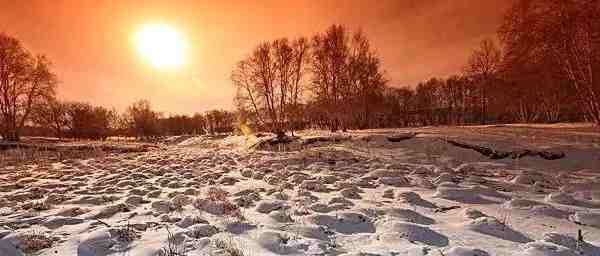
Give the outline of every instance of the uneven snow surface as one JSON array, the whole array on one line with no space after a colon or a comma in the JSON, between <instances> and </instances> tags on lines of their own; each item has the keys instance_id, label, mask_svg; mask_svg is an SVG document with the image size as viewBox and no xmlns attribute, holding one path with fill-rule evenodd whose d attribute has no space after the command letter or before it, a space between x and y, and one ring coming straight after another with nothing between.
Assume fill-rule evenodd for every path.
<instances>
[{"instance_id":1,"label":"uneven snow surface","mask_svg":"<svg viewBox=\"0 0 600 256\"><path fill-rule=\"evenodd\" d=\"M27 255L305 255L411 255L457 256L520 255L524 256L575 255L600 256L600 134L571 127L489 126L473 128L433 128L397 130L375 130L337 134L316 131L301 133L301 137L333 137L345 139L302 144L293 148L277 145L259 150L251 146L266 138L235 136L222 138L194 137L145 153L114 154L99 158L0 168L0 256ZM565 158L554 160L529 157L494 160L472 150L456 147L445 142L447 138L500 150L528 149L565 152ZM418 136L394 142L385 138L415 131Z\"/></svg>"}]
</instances>

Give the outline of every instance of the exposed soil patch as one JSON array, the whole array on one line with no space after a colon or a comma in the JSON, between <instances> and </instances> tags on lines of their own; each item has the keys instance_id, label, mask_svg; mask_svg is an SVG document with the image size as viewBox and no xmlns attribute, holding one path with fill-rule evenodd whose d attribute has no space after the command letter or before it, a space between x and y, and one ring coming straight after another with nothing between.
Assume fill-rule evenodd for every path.
<instances>
[{"instance_id":1,"label":"exposed soil patch","mask_svg":"<svg viewBox=\"0 0 600 256\"><path fill-rule=\"evenodd\" d=\"M459 142L451 140L444 140L448 143L454 146L467 149L471 149L478 152L483 155L491 159L503 159L509 157L513 159L519 159L528 156L536 157L537 156L547 160L553 160L560 159L566 156L564 152L557 152L541 151L525 149L521 150L513 151L504 151L496 150L491 148Z\"/></svg>"}]
</instances>

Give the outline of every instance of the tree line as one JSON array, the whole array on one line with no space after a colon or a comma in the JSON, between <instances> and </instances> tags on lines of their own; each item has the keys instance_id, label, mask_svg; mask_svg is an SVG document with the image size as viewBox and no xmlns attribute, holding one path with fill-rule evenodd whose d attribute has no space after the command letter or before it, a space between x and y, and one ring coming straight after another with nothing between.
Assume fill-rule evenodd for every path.
<instances>
[{"instance_id":1,"label":"tree line","mask_svg":"<svg viewBox=\"0 0 600 256\"><path fill-rule=\"evenodd\" d=\"M134 103L123 113L101 106L97 106L84 102L68 102L59 100L56 96L57 78L51 69L51 63L45 56L31 54L17 39L6 34L0 32L0 136L3 140L18 141L23 135L53 136L60 138L93 139L104 139L110 136L122 136L142 138L149 138L170 135L197 134L232 132L234 123L237 119L234 112L222 110L215 110L195 114L191 116L183 115L172 115L166 116L153 110L149 101L141 100Z\"/></svg>"},{"instance_id":2,"label":"tree line","mask_svg":"<svg viewBox=\"0 0 600 256\"><path fill-rule=\"evenodd\" d=\"M286 38L260 43L232 69L231 80L236 89L234 111L216 110L190 115L164 115L153 110L149 102L142 100L131 105L124 113L83 102L66 102L56 99L57 76L51 71L50 61L44 55L33 55L16 39L0 32L0 136L5 140L17 140L24 134L38 133L60 137L101 139L111 136L129 136L143 138L171 135L233 132L270 131L282 136L295 130L313 128L339 130L394 127L532 122L548 123L586 121L600 125L600 85L598 77L600 70L600 2L596 0L517 0L507 12L497 32L497 39L484 39L471 55L461 72L446 78L431 78L414 86L391 85L382 67L381 60L363 31L351 31L340 25L335 25L310 37Z\"/></svg>"},{"instance_id":3,"label":"tree line","mask_svg":"<svg viewBox=\"0 0 600 256\"><path fill-rule=\"evenodd\" d=\"M170 135L199 134L212 134L228 132L233 132L234 124L237 119L237 114L231 111L221 110L213 110L192 115L165 115L153 110L149 100L139 100L128 107L123 113L101 106L96 106L86 102L70 102L57 99L56 92L58 81L57 77L51 69L51 64L47 57L30 53L19 40L4 33L0 33L0 136L2 140L17 141L24 135L49 136L60 138L89 139L98 139L102 140L112 136L134 137L144 139Z\"/></svg>"},{"instance_id":4,"label":"tree line","mask_svg":"<svg viewBox=\"0 0 600 256\"><path fill-rule=\"evenodd\" d=\"M381 62L362 31L352 32L340 25L333 25L324 32L313 36L293 39L283 38L259 44L250 54L239 62L232 72L231 78L237 89L236 104L238 111L246 116L244 120L258 129L269 130L280 134L302 128L325 128L337 130L391 127L526 122L542 122L546 123L584 121L600 124L600 86L598 79L600 56L600 3L594 0L518 0L507 12L497 34L498 40L484 39L478 48L473 50L462 72L446 78L432 78L413 86L391 85L381 67Z\"/></svg>"},{"instance_id":5,"label":"tree line","mask_svg":"<svg viewBox=\"0 0 600 256\"><path fill-rule=\"evenodd\" d=\"M122 114L115 110L82 102L62 102L52 99L37 107L32 118L29 135L50 136L61 138L90 139L102 140L112 136L117 137L134 137L138 139L152 139L165 136L213 134L222 133L231 133L234 129L234 124L237 120L234 112L223 110L213 110L202 113L198 113L191 115L166 115L153 110L149 100L140 100L132 103Z\"/></svg>"}]
</instances>

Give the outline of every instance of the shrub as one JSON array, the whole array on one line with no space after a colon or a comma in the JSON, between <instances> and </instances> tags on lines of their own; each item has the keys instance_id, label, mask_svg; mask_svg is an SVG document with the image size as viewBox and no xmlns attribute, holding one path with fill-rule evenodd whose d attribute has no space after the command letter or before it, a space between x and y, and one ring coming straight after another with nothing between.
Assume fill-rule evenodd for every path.
<instances>
[{"instance_id":1,"label":"shrub","mask_svg":"<svg viewBox=\"0 0 600 256\"><path fill-rule=\"evenodd\" d=\"M50 248L56 240L45 233L35 230L22 234L18 235L16 239L20 242L18 248L20 249L25 253L31 253L36 252L43 249Z\"/></svg>"}]
</instances>

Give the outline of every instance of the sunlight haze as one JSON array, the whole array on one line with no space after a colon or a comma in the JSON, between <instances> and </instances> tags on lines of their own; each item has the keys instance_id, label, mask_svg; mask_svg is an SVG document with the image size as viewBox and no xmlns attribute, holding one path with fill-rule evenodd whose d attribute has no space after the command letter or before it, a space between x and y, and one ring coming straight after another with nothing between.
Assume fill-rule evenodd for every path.
<instances>
[{"instance_id":1,"label":"sunlight haze","mask_svg":"<svg viewBox=\"0 0 600 256\"><path fill-rule=\"evenodd\" d=\"M469 0L449 1L378 1L376 6L367 1L344 1L344 5L334 1L262 1L258 3L243 1L145 1L143 5L138 1L79 1L69 0L47 1L35 0L26 5L16 1L0 0L0 30L19 38L29 50L48 55L60 80L59 96L68 100L81 100L122 110L133 101L143 98L150 100L157 109L166 113L194 113L216 108L233 109L234 88L230 80L230 74L236 62L248 55L254 46L261 42L283 37L310 36L325 29L332 24L344 24L353 30L360 28L368 35L374 48L382 59L384 69L393 86L411 86L432 76L446 76L461 70L470 53L483 38L494 35L502 17L502 11L508 7L510 1L496 0L482 2ZM135 35L147 24L164 24L186 39L183 64L169 67L160 62L179 62L179 57L166 59L160 51L155 57L141 56L139 46L135 41ZM22 17L35 17L34 21Z\"/></svg>"}]
</instances>

